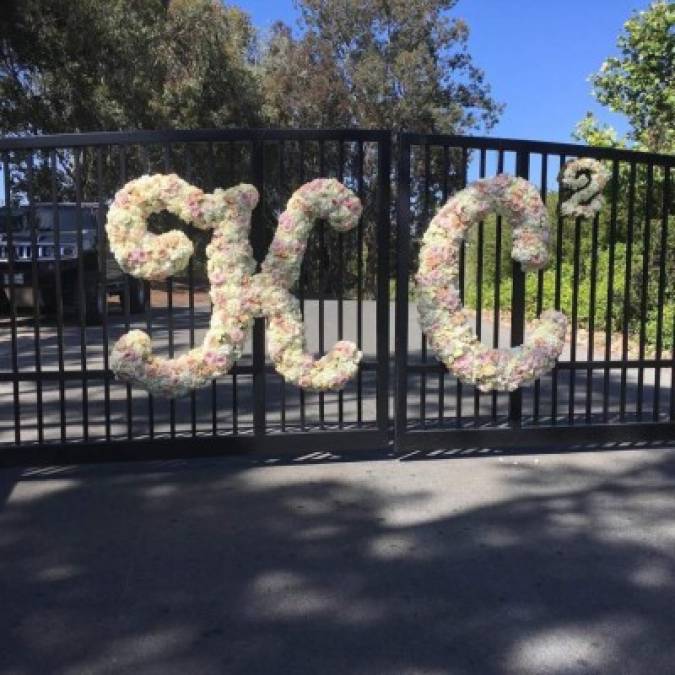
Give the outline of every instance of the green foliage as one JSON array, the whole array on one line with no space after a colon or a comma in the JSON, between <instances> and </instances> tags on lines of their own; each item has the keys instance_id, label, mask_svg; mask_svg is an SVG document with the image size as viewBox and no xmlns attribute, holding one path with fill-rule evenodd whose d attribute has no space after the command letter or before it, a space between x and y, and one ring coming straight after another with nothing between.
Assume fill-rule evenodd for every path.
<instances>
[{"instance_id":1,"label":"green foliage","mask_svg":"<svg viewBox=\"0 0 675 675\"><path fill-rule=\"evenodd\" d=\"M603 251L598 257L598 269L596 279L593 318L594 332L605 332L608 306L608 251ZM620 244L615 248L618 259L615 263L615 282L611 296L610 330L613 334L623 330L624 300L625 244ZM577 326L586 328L590 327L591 307L591 276L583 269L576 296ZM560 308L570 319L573 314L574 296L574 268L571 262L563 262L561 266ZM662 326L662 351L672 350L675 344L673 325L675 306L672 300L663 305ZM645 332L645 343L648 351L653 351L657 344L658 306L653 303L646 313ZM539 278L537 274L528 274L526 278L526 317L528 321L536 317L536 300L538 293ZM555 270L547 269L542 276L542 307L547 308L555 307ZM631 301L629 308L629 335L636 339L640 334L641 316L631 292ZM508 310L511 306L511 280L509 268L506 278L502 278L499 288L500 308ZM494 308L494 280L483 282L482 308ZM466 289L465 306L476 308L477 297L476 285L470 282ZM632 290L640 287L633 285Z\"/></svg>"},{"instance_id":2,"label":"green foliage","mask_svg":"<svg viewBox=\"0 0 675 675\"><path fill-rule=\"evenodd\" d=\"M557 195L549 193L547 201L554 235L551 245L551 264L541 275L541 304L544 309L558 306L571 319L576 304L577 326L588 328L592 322L596 332L605 331L610 305L609 324L611 333L620 332L627 326L631 339L638 339L643 321L642 309L644 305L645 343L648 351L657 348L658 309L662 307L662 350L674 348L673 319L675 307L675 218L666 219L666 245L662 246L664 221L660 212L655 209L649 221L649 248L646 256L644 247L645 221L633 214L630 258L625 234L628 229L626 201L620 199L613 241L610 214L607 207L600 213L594 235L594 223L584 220L578 223L573 219L558 220L556 215ZM495 303L496 253L496 218L490 217L483 223L482 293L481 304L483 308L493 308ZM509 311L511 304L511 274L512 270L510 228L505 221L502 225L501 252L499 259L500 284L497 290L501 309ZM475 308L477 304L477 228L473 229L467 248L465 276L465 305ZM531 319L536 316L539 287L539 274L531 273L526 276L526 318ZM556 283L557 227L560 233L561 255L559 287ZM663 297L658 292L662 268L665 281ZM643 270L647 263L647 286L643 298ZM575 259L577 268L575 285ZM559 299L555 296L558 287Z\"/></svg>"},{"instance_id":3,"label":"green foliage","mask_svg":"<svg viewBox=\"0 0 675 675\"><path fill-rule=\"evenodd\" d=\"M239 8L210 0L8 0L0 19L0 133L47 133L96 130L278 125L303 127L356 125L410 130L458 132L493 126L501 109L491 98L482 72L473 64L467 49L468 28L463 21L446 16L456 0L350 0L338 3L300 0L302 37L296 39L288 27L277 24L262 48L247 14Z\"/></svg>"},{"instance_id":4,"label":"green foliage","mask_svg":"<svg viewBox=\"0 0 675 675\"><path fill-rule=\"evenodd\" d=\"M617 42L619 55L608 58L591 80L596 98L613 111L626 115L632 128L627 138L619 138L611 126L601 124L589 113L577 126L573 137L590 145L605 147L619 147L663 153L675 153L675 3L659 0L627 20ZM659 311L663 314L663 348L673 348L673 318L675 311L675 219L672 214L672 171L670 182L671 200L666 203L663 170L656 169L650 178L645 164L637 164L634 170L625 161L618 165L616 186L608 186L607 194L614 189L617 194L617 221L613 239L616 252L615 283L623 285L614 291L615 301L612 307L612 325L615 330L627 323L632 334L639 334L643 301L645 305L647 345L657 346L657 330ZM610 238L607 208L600 215L600 230L606 234L598 242L598 275L599 312L606 312L607 279L603 274L609 254ZM588 316L589 287L585 267L582 271L579 301L582 320ZM623 317L623 291L626 279L625 251L630 240L632 249L631 270L628 281L627 318ZM662 256L666 287L664 297L660 300L658 290ZM642 299L644 259L649 264L647 293ZM587 260L589 232L586 228L582 233L583 261ZM645 221L649 218L652 236L645 256ZM572 278L566 277L562 288L568 288ZM665 222L666 231L665 246L661 226ZM629 223L634 233L629 237ZM646 192L651 181L651 194ZM634 200L630 198L632 184Z\"/></svg>"},{"instance_id":5,"label":"green foliage","mask_svg":"<svg viewBox=\"0 0 675 675\"><path fill-rule=\"evenodd\" d=\"M274 26L261 63L262 81L266 99L265 113L273 124L296 126L359 126L411 131L459 133L493 126L501 110L491 97L483 74L473 63L467 49L468 27L461 19L451 18L447 14L457 0L348 0L330 3L320 0L299 0L302 35L296 39L288 27L280 23Z\"/></svg>"},{"instance_id":6,"label":"green foliage","mask_svg":"<svg viewBox=\"0 0 675 675\"><path fill-rule=\"evenodd\" d=\"M624 23L624 30L617 40L620 55L606 59L598 72L591 76L594 94L600 103L619 113L626 115L632 128L629 137L635 144L635 148L667 153L675 151L675 3L660 0L651 4L649 8L633 15ZM577 128L576 137L590 144L615 146L626 143L618 140L613 128L600 125L590 114Z\"/></svg>"},{"instance_id":7,"label":"green foliage","mask_svg":"<svg viewBox=\"0 0 675 675\"><path fill-rule=\"evenodd\" d=\"M102 130L246 126L331 127L356 126L459 133L493 127L502 108L491 99L489 87L468 53L468 28L464 22L448 15L457 0L298 0L302 16L300 38L282 24L275 25L268 40L260 41L244 11L215 0L8 0L0 17L0 134L34 134ZM367 293L374 293L377 254L374 218L364 219L363 283ZM60 197L73 199L75 183L73 153L59 151L57 183ZM52 178L46 155L35 154L32 186L36 196L50 199ZM377 162L374 145L364 144L362 191L373 191ZM148 161L131 147L126 161L127 175L167 168L163 162ZM96 156L85 152L80 159L82 190L88 194L96 184ZM25 195L27 164L19 154L12 169L12 199ZM173 143L170 164L176 171L187 164L188 150ZM104 182L115 187L119 165L104 164ZM331 175L348 173L349 156L340 168L329 171L326 155L323 172ZM307 158L300 174L305 179L319 174ZM321 274L311 267L309 287L318 288ZM328 240L329 259L337 259L340 247ZM268 194L265 203L281 202L279 194ZM191 173L198 168L197 157L191 157ZM353 276L354 261L344 267Z\"/></svg>"},{"instance_id":8,"label":"green foliage","mask_svg":"<svg viewBox=\"0 0 675 675\"><path fill-rule=\"evenodd\" d=\"M297 0L301 13L300 36L296 37L287 25L276 23L262 51L258 70L265 98L264 115L273 126L308 127L359 127L426 132L464 133L493 127L502 109L492 98L483 74L474 64L468 51L468 27L463 21L449 15L457 0L343 0L336 2L321 0ZM377 246L374 226L364 228L364 257L363 284L369 295L375 291ZM376 174L377 158L373 145L364 147L364 182L367 189L374 188L370 178ZM329 256L335 260L337 252L328 241Z\"/></svg>"},{"instance_id":9,"label":"green foliage","mask_svg":"<svg viewBox=\"0 0 675 675\"><path fill-rule=\"evenodd\" d=\"M259 123L260 98L251 66L250 53L254 46L255 34L248 18L241 10L206 0L146 0L139 2L132 0L9 0L0 20L0 131L7 133L41 133L123 129L245 125Z\"/></svg>"}]
</instances>

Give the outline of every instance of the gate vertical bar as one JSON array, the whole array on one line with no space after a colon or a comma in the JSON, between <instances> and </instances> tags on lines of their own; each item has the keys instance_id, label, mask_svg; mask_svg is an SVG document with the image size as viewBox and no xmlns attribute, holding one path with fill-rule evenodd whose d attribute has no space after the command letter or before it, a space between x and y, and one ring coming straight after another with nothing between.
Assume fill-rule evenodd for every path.
<instances>
[{"instance_id":1,"label":"gate vertical bar","mask_svg":"<svg viewBox=\"0 0 675 675\"><path fill-rule=\"evenodd\" d=\"M343 340L344 334L344 233L338 233L338 255L337 294L337 324L338 340ZM344 141L340 138L338 149L338 170L337 177L340 182L344 183ZM338 428L344 428L344 390L338 391Z\"/></svg>"},{"instance_id":2,"label":"gate vertical bar","mask_svg":"<svg viewBox=\"0 0 675 675\"><path fill-rule=\"evenodd\" d=\"M318 232L318 287L318 324L319 352L323 354L325 349L325 267L326 245L325 233L326 225L325 219L320 219L316 225ZM318 392L319 410L319 425L321 429L325 429L325 395L323 391ZM319 175L324 177L325 171L325 147L322 139L319 143Z\"/></svg>"},{"instance_id":3,"label":"gate vertical bar","mask_svg":"<svg viewBox=\"0 0 675 675\"><path fill-rule=\"evenodd\" d=\"M619 184L619 161L613 160L612 167L610 220L608 261L607 266L607 290L605 324L605 349L604 356L606 364L611 360L612 352L613 308L613 301L615 293L614 284L617 217ZM604 370L603 383L603 421L608 424L609 418L610 378L610 368L606 365Z\"/></svg>"},{"instance_id":4,"label":"gate vertical bar","mask_svg":"<svg viewBox=\"0 0 675 675\"><path fill-rule=\"evenodd\" d=\"M307 262L303 258L300 274L298 281L298 296L303 323L305 319L305 306L304 301L305 293L305 289L307 285ZM299 180L301 186L305 183L305 145L304 140L300 139L299 144ZM299 394L300 416L300 430L306 431L306 399L304 389L300 388Z\"/></svg>"},{"instance_id":5,"label":"gate vertical bar","mask_svg":"<svg viewBox=\"0 0 675 675\"><path fill-rule=\"evenodd\" d=\"M625 421L627 398L626 394L627 386L627 363L629 356L630 300L632 271L632 258L634 230L637 167L636 162L632 160L630 164L628 196L628 208L626 234L625 271L624 280L622 343L622 359L621 375L619 419Z\"/></svg>"},{"instance_id":6,"label":"gate vertical bar","mask_svg":"<svg viewBox=\"0 0 675 675\"><path fill-rule=\"evenodd\" d=\"M18 347L17 322L17 302L15 284L15 254L11 207L11 188L12 182L11 175L10 155L5 151L3 159L4 194L6 218L5 222L7 237L7 260L9 277L7 285L8 291L10 322L10 336L14 424L14 441L18 447L21 443L21 427L20 423L21 417L20 406Z\"/></svg>"},{"instance_id":7,"label":"gate vertical bar","mask_svg":"<svg viewBox=\"0 0 675 675\"><path fill-rule=\"evenodd\" d=\"M466 254L466 243L463 239L460 243L459 258L459 266L458 283L461 303L464 305L465 299L465 276ZM462 418L463 384L461 379L457 378L456 385L456 415L455 424L458 428L462 426ZM469 156L467 148L462 148L461 155L461 181L460 185L461 189L466 188L468 176L468 164Z\"/></svg>"},{"instance_id":8,"label":"gate vertical bar","mask_svg":"<svg viewBox=\"0 0 675 675\"><path fill-rule=\"evenodd\" d=\"M450 189L449 182L450 160L450 150L448 145L443 145L442 183L441 207L447 202ZM446 371L443 367L438 374L438 424L441 425L444 423L445 399L445 375Z\"/></svg>"},{"instance_id":9,"label":"gate vertical bar","mask_svg":"<svg viewBox=\"0 0 675 675\"><path fill-rule=\"evenodd\" d=\"M191 256L188 263L187 274L188 272L188 289L189 341L189 348L192 350L195 346L195 301L194 256ZM185 144L185 171L188 182L192 183L194 179L192 152L192 146L189 144ZM190 409L191 431L192 437L196 436L197 430L196 393L193 389L190 393ZM189 223L188 228L188 235L192 240L194 237L195 229L193 225Z\"/></svg>"},{"instance_id":10,"label":"gate vertical bar","mask_svg":"<svg viewBox=\"0 0 675 675\"><path fill-rule=\"evenodd\" d=\"M547 153L541 153L541 159L540 182L540 196L545 206L547 202L548 178L548 157ZM544 284L544 270L540 269L537 274L536 314L537 318L541 316L543 304ZM537 379L534 384L534 394L532 410L533 420L535 423L539 423L539 416L541 392L541 380Z\"/></svg>"},{"instance_id":11,"label":"gate vertical bar","mask_svg":"<svg viewBox=\"0 0 675 675\"><path fill-rule=\"evenodd\" d=\"M423 146L424 178L424 187L422 199L422 222L426 224L429 220L430 215L429 211L431 167L430 144L426 141ZM426 425L426 402L427 380L426 370L422 370L420 374L419 399L419 411L420 423L424 428ZM423 332L421 336L421 357L422 365L426 366L428 362L427 347L427 335Z\"/></svg>"},{"instance_id":12,"label":"gate vertical bar","mask_svg":"<svg viewBox=\"0 0 675 675\"><path fill-rule=\"evenodd\" d=\"M647 305L650 274L651 238L652 200L654 167L651 163L647 165L646 190L644 208L643 241L642 270L642 283L640 305L639 357L641 363L638 369L637 400L637 407L636 412L638 419L642 419L644 391L644 367L642 363L645 358L646 328L647 324Z\"/></svg>"},{"instance_id":13,"label":"gate vertical bar","mask_svg":"<svg viewBox=\"0 0 675 675\"><path fill-rule=\"evenodd\" d=\"M498 214L495 221L495 270L493 284L494 301L493 310L493 336L492 344L493 348L498 349L500 345L501 303L500 295L501 283L501 261L502 239L502 217ZM496 424L498 415L498 392L493 390L491 394L491 415L493 424ZM497 162L497 174L503 173L504 168L504 152L501 148L498 153Z\"/></svg>"},{"instance_id":14,"label":"gate vertical bar","mask_svg":"<svg viewBox=\"0 0 675 675\"><path fill-rule=\"evenodd\" d=\"M285 156L286 148L283 138L278 144L277 168L278 176L278 184L280 207L281 209L286 195L286 167ZM282 432L286 431L287 394L286 380L282 376L280 384L280 404L281 412L280 427Z\"/></svg>"},{"instance_id":15,"label":"gate vertical bar","mask_svg":"<svg viewBox=\"0 0 675 675\"><path fill-rule=\"evenodd\" d=\"M108 241L105 231L104 212L105 206L103 182L103 151L99 145L96 149L95 161L96 165L97 207L96 213L99 254L98 266L101 282L99 286L99 300L101 308L101 321L103 352L105 437L108 442L111 438L111 408L110 385L109 356L109 333L107 292L108 286L107 271L108 249Z\"/></svg>"},{"instance_id":16,"label":"gate vertical bar","mask_svg":"<svg viewBox=\"0 0 675 675\"><path fill-rule=\"evenodd\" d=\"M396 383L395 400L395 449L399 449L401 440L405 434L407 425L407 391L408 325L408 292L410 253L410 177L411 172L410 159L411 146L407 134L399 135L397 186L397 212L396 279L395 352Z\"/></svg>"},{"instance_id":17,"label":"gate vertical bar","mask_svg":"<svg viewBox=\"0 0 675 675\"><path fill-rule=\"evenodd\" d=\"M511 320L511 347L522 344L524 339L525 317L525 274L520 265L516 261L512 261L512 297ZM513 427L520 427L522 423L522 390L520 388L509 395L509 424ZM518 151L516 158L516 175L525 179L529 179L529 153L525 151Z\"/></svg>"},{"instance_id":18,"label":"gate vertical bar","mask_svg":"<svg viewBox=\"0 0 675 675\"><path fill-rule=\"evenodd\" d=\"M476 267L476 335L479 342L482 336L483 280L484 248L484 234L485 224L482 219L478 224L476 251L477 262ZM479 387L474 387L474 426L479 426L480 422L481 398L481 393ZM487 154L485 148L481 148L479 154L479 178L485 178ZM448 196L444 195L444 204Z\"/></svg>"},{"instance_id":19,"label":"gate vertical bar","mask_svg":"<svg viewBox=\"0 0 675 675\"><path fill-rule=\"evenodd\" d=\"M378 253L377 260L377 273L378 277L376 314L377 318L377 339L376 348L377 366L376 413L378 430L386 434L389 426L389 332L390 310L389 287L390 239L391 134L387 132L383 134L378 143L377 236Z\"/></svg>"},{"instance_id":20,"label":"gate vertical bar","mask_svg":"<svg viewBox=\"0 0 675 675\"><path fill-rule=\"evenodd\" d=\"M205 187L209 192L213 191L215 184L215 155L213 142L208 142L206 146L206 168ZM214 437L218 434L218 424L217 409L218 395L216 378L211 381L211 432ZM232 382L233 398L235 397L236 391L236 375L232 374ZM213 306L209 297L209 311L212 312ZM233 414L233 428L236 421L236 414ZM232 433L237 433L234 429ZM235 407L234 413L237 412Z\"/></svg>"},{"instance_id":21,"label":"gate vertical bar","mask_svg":"<svg viewBox=\"0 0 675 675\"><path fill-rule=\"evenodd\" d=\"M577 216L574 221L573 253L572 292L570 351L570 357L571 367L569 373L568 408L568 424L572 425L575 423L576 405L576 373L577 349L579 314L579 292L581 268L581 263L580 259L581 251L581 225L582 219Z\"/></svg>"},{"instance_id":22,"label":"gate vertical bar","mask_svg":"<svg viewBox=\"0 0 675 675\"><path fill-rule=\"evenodd\" d=\"M34 360L36 376L36 398L37 432L38 442L42 444L44 440L43 383L41 375L42 367L40 316L40 294L38 282L38 267L37 258L38 252L37 241L37 233L38 223L35 208L34 161L34 152L31 148L27 158L27 177L26 195L28 202L29 227L30 239L31 287L33 295L33 312ZM82 360L82 369L85 370L86 360ZM85 423L85 441L87 437L87 427ZM82 259L80 242L79 260ZM81 223L80 225L80 238L81 236ZM75 175L80 176L79 172Z\"/></svg>"},{"instance_id":23,"label":"gate vertical bar","mask_svg":"<svg viewBox=\"0 0 675 675\"><path fill-rule=\"evenodd\" d=\"M667 245L668 240L669 168L664 166L661 212L661 236L660 240L657 315L656 340L655 355L659 362L663 357L664 301L665 303ZM661 380L661 367L657 366L655 370L653 407L653 422L659 420Z\"/></svg>"},{"instance_id":24,"label":"gate vertical bar","mask_svg":"<svg viewBox=\"0 0 675 675\"><path fill-rule=\"evenodd\" d=\"M554 300L554 308L560 312L562 305L562 273L563 251L563 238L564 222L559 208L556 220L555 273ZM551 402L551 423L555 425L558 420L558 384L559 380L558 376L559 370L558 365L555 365L552 371ZM564 154L560 154L558 158L559 170L562 170L565 164L566 158Z\"/></svg>"},{"instance_id":25,"label":"gate vertical bar","mask_svg":"<svg viewBox=\"0 0 675 675\"><path fill-rule=\"evenodd\" d=\"M265 330L264 319L258 317L254 322L252 346L253 384L253 417L254 435L259 436L264 435L266 430L266 386L265 363ZM253 182L260 195L259 203L253 215L252 226L252 243L255 260L259 263L263 261L265 240L263 207L264 201L264 167L263 142L258 139L252 143L251 162L251 173Z\"/></svg>"},{"instance_id":26,"label":"gate vertical bar","mask_svg":"<svg viewBox=\"0 0 675 675\"><path fill-rule=\"evenodd\" d=\"M363 346L363 307L364 237L364 217L362 213L357 228L357 315L356 319L357 343L360 350ZM363 204L365 198L364 179L364 145L362 139L358 143L357 166L357 194ZM363 421L363 374L360 368L357 374L357 424L361 425Z\"/></svg>"},{"instance_id":27,"label":"gate vertical bar","mask_svg":"<svg viewBox=\"0 0 675 675\"><path fill-rule=\"evenodd\" d=\"M131 306L130 302L131 296L131 290L130 275L124 274L123 308L124 318L124 333L129 332L131 324ZM133 434L133 395L131 385L128 381L125 387L127 439L131 441ZM127 181L127 151L125 146L119 145L119 174L118 187L121 188Z\"/></svg>"},{"instance_id":28,"label":"gate vertical bar","mask_svg":"<svg viewBox=\"0 0 675 675\"><path fill-rule=\"evenodd\" d=\"M67 434L66 411L66 394L64 373L65 369L64 350L64 316L61 259L61 227L58 204L57 174L58 170L56 150L51 150L50 156L52 213L54 233L54 284L55 294L57 354L59 377L59 384L60 434L61 442L66 442ZM107 361L105 366L107 370Z\"/></svg>"},{"instance_id":29,"label":"gate vertical bar","mask_svg":"<svg viewBox=\"0 0 675 675\"><path fill-rule=\"evenodd\" d=\"M174 334L175 330L174 321L173 288L173 275L166 278L165 284L166 294L166 311L167 319L168 351L169 359L173 359L175 354L174 343ZM169 412L170 436L175 439L176 433L176 402L174 397L169 400ZM168 174L172 171L171 147L171 143L165 143L162 147L162 154L164 171Z\"/></svg>"},{"instance_id":30,"label":"gate vertical bar","mask_svg":"<svg viewBox=\"0 0 675 675\"><path fill-rule=\"evenodd\" d=\"M586 423L590 424L593 412L593 385L594 375L593 362L595 358L594 343L596 303L596 295L598 259L599 215L597 212L593 219L591 245L591 255L590 278L591 282L589 302L588 319L587 357L588 365L586 372L586 396L585 405L586 407L585 418Z\"/></svg>"},{"instance_id":31,"label":"gate vertical bar","mask_svg":"<svg viewBox=\"0 0 675 675\"><path fill-rule=\"evenodd\" d=\"M153 318L152 289L151 282L147 279L143 281L145 300L145 306L144 310L145 316L146 332L152 339L153 331ZM155 402L154 395L148 391L147 396L147 405L148 433L151 440L155 435ZM138 148L139 157L138 158L146 173L151 174L152 170L147 148L145 145L141 144Z\"/></svg>"}]
</instances>

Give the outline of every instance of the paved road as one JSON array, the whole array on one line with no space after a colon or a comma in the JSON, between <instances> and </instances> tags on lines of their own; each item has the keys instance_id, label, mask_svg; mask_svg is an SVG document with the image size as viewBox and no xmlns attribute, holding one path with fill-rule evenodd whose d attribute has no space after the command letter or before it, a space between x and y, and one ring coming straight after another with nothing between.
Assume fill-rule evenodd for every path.
<instances>
[{"instance_id":1,"label":"paved road","mask_svg":"<svg viewBox=\"0 0 675 675\"><path fill-rule=\"evenodd\" d=\"M675 609L675 449L420 461L292 462L234 459L0 472L0 636L0 672L7 675L186 675L286 675L543 675L633 675L673 673Z\"/></svg>"},{"instance_id":2,"label":"paved road","mask_svg":"<svg viewBox=\"0 0 675 675\"><path fill-rule=\"evenodd\" d=\"M72 321L64 327L64 363L66 370L80 370L83 357L89 370L103 368L104 341L101 327L90 327L85 330L84 348L79 326ZM64 407L69 440L82 438L85 420L83 413L83 382L73 379L66 384ZM103 380L88 381L86 423L90 439L103 437L106 431ZM58 381L43 384L43 411L46 439L59 439L61 410ZM35 383L25 382L20 387L20 407L23 440L37 439L37 399ZM230 376L220 379L215 391L218 429L228 432L233 424L233 382ZM35 333L30 317L23 317L18 332L18 359L20 372L35 370ZM39 344L43 370L57 371L58 366L57 325L46 320L40 325ZM125 435L127 428L126 387L113 382L110 389L111 407L110 423L112 436ZM0 381L0 443L14 441L14 414L12 384ZM250 376L238 376L237 381L237 423L241 429L252 425L252 389ZM374 358L376 345L376 315L374 301L363 303L362 344L366 358ZM375 376L372 372L362 374L361 418L367 422L375 419ZM269 423L273 425L280 422L283 382L274 374L269 379L267 406ZM187 308L176 308L173 315L175 351L179 353L188 348L190 336ZM133 434L147 434L148 408L145 392L132 391ZM197 429L212 429L213 392L210 387L197 393ZM155 309L152 320L157 352L167 354L169 317L165 309ZM306 322L309 349L319 351L319 304L309 300L306 304ZM337 302L327 300L324 306L325 347L337 340ZM357 303L347 300L344 304L344 338L356 340L358 334ZM11 370L10 332L8 322L0 322L0 372ZM438 376L427 377L426 418L433 419L438 416L439 392ZM356 383L351 383L344 393L344 418L347 423L357 421L359 401ZM291 426L300 422L300 398L296 388L286 387L286 420ZM454 418L457 410L456 379L446 376L444 383L444 415ZM419 358L421 339L416 310L412 304L409 314L410 347L413 359ZM176 402L176 430L189 432L191 428L191 407L189 398ZM410 376L409 417L414 418L421 415L420 376ZM569 372L560 374L557 385L559 414L566 415L568 411ZM644 410L651 413L654 394L655 369L644 369ZM170 410L167 402L158 401L154 412L157 432L169 431ZM635 408L638 372L633 369L626 372L626 394L629 412ZM610 372L611 413L618 411L621 388L621 371ZM602 410L603 371L596 371L591 384L594 412ZM668 411L670 390L670 369L660 372L660 411ZM585 413L586 375L580 371L576 377L576 412ZM124 331L123 316L114 311L110 318L108 337L109 347ZM552 383L549 377L541 380L541 415L550 415ZM319 416L318 396L308 395L306 399L306 420L308 424L318 423ZM208 324L209 314L205 307L197 307L195 341L199 343ZM327 422L338 422L338 396L326 395L325 413ZM463 387L461 402L464 417L474 414L474 396L471 387ZM478 414L485 416L491 415L491 396L482 396ZM492 322L486 317L483 323L483 338L489 345L492 341ZM500 344L509 345L509 324L505 321L500 324ZM394 332L394 306L390 310L390 348L393 366ZM525 389L525 413L533 411L533 388ZM498 413L506 414L508 398L502 394L498 402ZM145 328L145 316L135 315L132 327ZM579 339L576 358L586 359L585 345ZM602 358L603 350L597 349L594 358ZM569 344L561 358L569 359ZM241 364L251 358L245 355Z\"/></svg>"}]
</instances>

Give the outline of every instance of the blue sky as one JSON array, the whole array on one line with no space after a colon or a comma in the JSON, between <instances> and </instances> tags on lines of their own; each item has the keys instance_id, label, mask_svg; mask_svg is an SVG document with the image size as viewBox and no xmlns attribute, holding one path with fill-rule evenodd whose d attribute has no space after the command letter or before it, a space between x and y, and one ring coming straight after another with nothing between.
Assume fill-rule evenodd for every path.
<instances>
[{"instance_id":1,"label":"blue sky","mask_svg":"<svg viewBox=\"0 0 675 675\"><path fill-rule=\"evenodd\" d=\"M501 120L489 135L495 136L569 142L575 125L589 109L623 133L627 127L622 116L613 114L598 105L592 96L588 76L597 70L606 57L616 52L616 39L632 11L647 8L649 0L490 0L459 0L450 15L465 18L470 28L470 51L477 65L483 69L496 99L507 104ZM277 18L293 25L297 15L292 0L242 0L237 4L250 13L256 26L264 32Z\"/></svg>"}]
</instances>

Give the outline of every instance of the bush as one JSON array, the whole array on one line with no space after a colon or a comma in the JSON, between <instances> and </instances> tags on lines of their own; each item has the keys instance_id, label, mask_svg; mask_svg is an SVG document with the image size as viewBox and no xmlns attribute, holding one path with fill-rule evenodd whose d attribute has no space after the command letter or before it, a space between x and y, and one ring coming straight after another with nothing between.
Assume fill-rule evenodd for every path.
<instances>
[{"instance_id":1,"label":"bush","mask_svg":"<svg viewBox=\"0 0 675 675\"><path fill-rule=\"evenodd\" d=\"M595 273L595 295L592 299L591 258L589 237L581 240L579 260L578 287L576 295L577 325L586 328L590 326L591 306L595 333L605 331L609 298L611 306L610 328L612 332L623 330L626 277L626 243L616 243L614 249L612 291L608 299L610 276L609 262L610 252L608 248L598 252ZM628 311L627 322L630 335L637 339L640 333L642 298L642 250L634 245L631 260L631 271L628 284ZM646 299L645 343L648 351L655 349L657 341L658 311L658 266L650 273ZM566 256L561 265L560 276L560 308L571 320L574 301L574 265L572 256ZM672 288L666 288L663 307L662 334L662 349L664 353L672 349L674 344L673 323L674 308ZM494 264L484 264L489 259L491 247L494 262L494 246L485 246L482 291L482 308L494 308ZM510 246L504 247L508 256L501 263L501 282L499 288L500 309L509 310L511 306L511 267ZM475 309L477 303L475 264L475 251L467 250L467 267L465 289L465 305ZM556 271L553 263L542 275L542 309L555 307ZM529 321L535 317L539 275L534 272L526 275L526 317Z\"/></svg>"}]
</instances>

